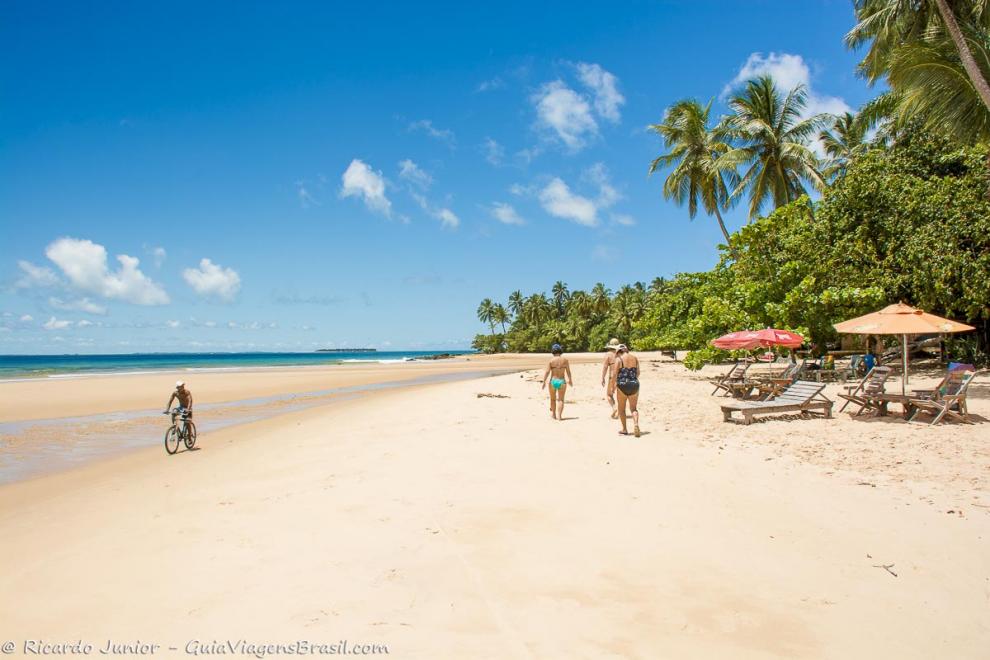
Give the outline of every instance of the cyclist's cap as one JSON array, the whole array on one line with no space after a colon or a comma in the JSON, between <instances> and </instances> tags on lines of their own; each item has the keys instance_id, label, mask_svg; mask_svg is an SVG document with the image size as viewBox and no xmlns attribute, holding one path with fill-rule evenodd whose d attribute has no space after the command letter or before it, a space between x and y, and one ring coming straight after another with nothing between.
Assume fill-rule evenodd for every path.
<instances>
[{"instance_id":1,"label":"cyclist's cap","mask_svg":"<svg viewBox=\"0 0 990 660\"><path fill-rule=\"evenodd\" d=\"M177 389L178 388L182 387L185 385L184 381L180 380L178 381L177 381L175 385Z\"/></svg>"}]
</instances>

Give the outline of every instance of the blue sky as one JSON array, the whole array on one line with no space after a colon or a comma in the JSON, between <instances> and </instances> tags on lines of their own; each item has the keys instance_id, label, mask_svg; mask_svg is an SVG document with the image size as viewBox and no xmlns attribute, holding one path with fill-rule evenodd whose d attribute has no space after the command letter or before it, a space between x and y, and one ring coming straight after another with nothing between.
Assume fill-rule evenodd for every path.
<instances>
[{"instance_id":1,"label":"blue sky","mask_svg":"<svg viewBox=\"0 0 990 660\"><path fill-rule=\"evenodd\" d=\"M563 3L86 3L6 2L0 10L0 239L0 354L193 350L309 350L316 347L458 348L483 329L474 316L479 299L547 289L559 278L574 288L621 284L712 267L720 237L715 222L662 201L660 178L645 175L662 144L644 128L682 97L717 98L747 74L769 71L783 83L808 83L814 109L855 108L874 94L853 72L858 57L841 43L854 18L848 0L702 0L695 2ZM745 221L744 204L727 217L731 229Z\"/></svg>"}]
</instances>

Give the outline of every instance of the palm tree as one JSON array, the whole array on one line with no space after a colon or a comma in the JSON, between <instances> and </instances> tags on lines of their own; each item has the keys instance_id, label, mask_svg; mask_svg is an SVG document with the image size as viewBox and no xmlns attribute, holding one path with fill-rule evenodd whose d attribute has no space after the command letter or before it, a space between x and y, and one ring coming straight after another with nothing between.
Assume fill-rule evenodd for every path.
<instances>
[{"instance_id":1,"label":"palm tree","mask_svg":"<svg viewBox=\"0 0 990 660\"><path fill-rule=\"evenodd\" d=\"M978 52L979 57L974 57L972 35L985 35L990 26L990 2L984 0L854 0L854 7L858 23L846 36L846 45L856 49L869 42L869 47L859 69L871 83L889 74L893 57L902 47L944 41L946 31L955 57L979 101L990 111L990 86L985 57ZM934 96L938 90L931 90Z\"/></svg>"},{"instance_id":2,"label":"palm tree","mask_svg":"<svg viewBox=\"0 0 990 660\"><path fill-rule=\"evenodd\" d=\"M485 298L480 304L477 310L477 318L483 323L490 324L491 334L494 335L494 304L490 298Z\"/></svg>"},{"instance_id":3,"label":"palm tree","mask_svg":"<svg viewBox=\"0 0 990 660\"><path fill-rule=\"evenodd\" d=\"M628 285L621 288L613 300L612 309L612 317L622 332L622 336L626 337L630 335L633 323L641 317L643 310L643 303L642 294L634 287Z\"/></svg>"},{"instance_id":4,"label":"palm tree","mask_svg":"<svg viewBox=\"0 0 990 660\"><path fill-rule=\"evenodd\" d=\"M769 74L746 82L745 88L731 97L729 106L733 113L725 121L725 128L739 145L718 159L719 166L727 168L747 167L731 196L736 197L749 189L749 216L751 220L758 215L768 200L772 200L775 209L784 205L807 193L803 182L808 182L817 189L823 189L826 183L818 169L818 162L809 144L822 120L820 116L800 119L807 103L807 95L804 87L799 85L783 98Z\"/></svg>"},{"instance_id":5,"label":"palm tree","mask_svg":"<svg viewBox=\"0 0 990 660\"><path fill-rule=\"evenodd\" d=\"M508 296L508 308L514 317L518 317L523 309L524 298L520 290L515 290Z\"/></svg>"},{"instance_id":6,"label":"palm tree","mask_svg":"<svg viewBox=\"0 0 990 660\"><path fill-rule=\"evenodd\" d=\"M535 327L539 334L543 323L550 319L553 308L545 294L541 293L539 294L533 294L527 298L524 307L524 312L525 320Z\"/></svg>"},{"instance_id":7,"label":"palm tree","mask_svg":"<svg viewBox=\"0 0 990 660\"><path fill-rule=\"evenodd\" d=\"M493 323L499 323L502 327L502 334L504 335L506 331L505 324L509 319L509 314L505 307L500 303L495 303L492 308L492 319Z\"/></svg>"},{"instance_id":8,"label":"palm tree","mask_svg":"<svg viewBox=\"0 0 990 660\"><path fill-rule=\"evenodd\" d=\"M709 122L712 100L704 106L694 99L680 101L667 109L662 122L648 127L663 138L665 146L669 151L652 161L649 171L650 176L662 167L675 166L663 183L663 194L665 199L673 199L679 206L687 202L689 218L693 219L697 213L699 201L707 214L715 216L727 244L729 244L729 235L720 211L727 209L731 200L727 181L732 182L735 176L734 168L719 165L719 159L730 151L726 131L720 126L710 127Z\"/></svg>"},{"instance_id":9,"label":"palm tree","mask_svg":"<svg viewBox=\"0 0 990 660\"><path fill-rule=\"evenodd\" d=\"M599 317L606 315L608 313L611 302L611 292L607 289L603 283L596 283L591 292L593 311Z\"/></svg>"},{"instance_id":10,"label":"palm tree","mask_svg":"<svg viewBox=\"0 0 990 660\"><path fill-rule=\"evenodd\" d=\"M594 310L594 302L592 298L588 293L579 290L572 293L570 297L568 308L568 313L573 312L573 314L582 319L590 319Z\"/></svg>"},{"instance_id":11,"label":"palm tree","mask_svg":"<svg viewBox=\"0 0 990 660\"><path fill-rule=\"evenodd\" d=\"M966 142L985 142L990 139L990 111L980 96L979 88L973 85L950 40L943 38L905 44L896 49L888 60L888 81L896 94L898 115L901 124L916 120L926 127L945 131ZM990 74L990 34L986 30L969 33L971 51L976 53L985 73Z\"/></svg>"},{"instance_id":12,"label":"palm tree","mask_svg":"<svg viewBox=\"0 0 990 660\"><path fill-rule=\"evenodd\" d=\"M824 168L823 175L829 180L842 176L852 160L865 152L869 145L866 135L868 128L864 118L847 111L843 115L831 117L831 127L822 130L818 136L826 154L829 158Z\"/></svg>"},{"instance_id":13,"label":"palm tree","mask_svg":"<svg viewBox=\"0 0 990 660\"><path fill-rule=\"evenodd\" d=\"M565 307L570 295L566 284L559 280L553 285L553 286L551 291L558 318L563 318Z\"/></svg>"}]
</instances>

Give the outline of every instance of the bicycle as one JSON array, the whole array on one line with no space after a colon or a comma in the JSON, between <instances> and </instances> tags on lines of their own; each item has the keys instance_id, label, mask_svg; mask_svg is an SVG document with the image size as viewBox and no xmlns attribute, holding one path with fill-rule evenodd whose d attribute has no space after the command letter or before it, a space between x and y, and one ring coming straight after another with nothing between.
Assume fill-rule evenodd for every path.
<instances>
[{"instance_id":1,"label":"bicycle","mask_svg":"<svg viewBox=\"0 0 990 660\"><path fill-rule=\"evenodd\" d=\"M167 453L171 455L176 453L179 448L180 441L184 443L187 450L192 450L195 446L197 435L195 424L189 417L189 411L176 408L172 410L163 412L163 414L171 415L172 425L165 431L164 442Z\"/></svg>"}]
</instances>

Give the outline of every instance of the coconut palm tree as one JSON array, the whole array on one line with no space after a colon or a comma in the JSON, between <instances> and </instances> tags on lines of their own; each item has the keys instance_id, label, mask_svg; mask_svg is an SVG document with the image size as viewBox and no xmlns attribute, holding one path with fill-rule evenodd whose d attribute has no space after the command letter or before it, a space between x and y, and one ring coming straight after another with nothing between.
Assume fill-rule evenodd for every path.
<instances>
[{"instance_id":1,"label":"coconut palm tree","mask_svg":"<svg viewBox=\"0 0 990 660\"><path fill-rule=\"evenodd\" d=\"M889 75L893 56L904 46L929 44L941 42L956 52L954 57L980 102L990 112L990 76L984 56L978 50L974 54L972 35L985 34L990 27L990 2L986 0L854 0L854 8L858 22L846 36L846 44L853 49L870 43L859 69L871 83ZM931 90L931 95L937 95L939 90Z\"/></svg>"},{"instance_id":2,"label":"coconut palm tree","mask_svg":"<svg viewBox=\"0 0 990 660\"><path fill-rule=\"evenodd\" d=\"M710 127L709 122L712 101L703 107L696 99L681 100L667 109L661 123L650 125L649 129L660 135L669 151L652 161L649 171L650 176L660 168L674 166L663 185L663 197L680 205L687 203L690 220L696 216L699 202L707 214L715 216L727 244L730 238L720 211L727 209L730 203L730 185L735 179L734 168L719 165L720 158L731 150L726 132L722 126Z\"/></svg>"},{"instance_id":3,"label":"coconut palm tree","mask_svg":"<svg viewBox=\"0 0 990 660\"><path fill-rule=\"evenodd\" d=\"M563 318L565 309L570 296L570 294L566 284L559 280L553 285L551 292L553 301L557 311L557 318Z\"/></svg>"},{"instance_id":4,"label":"coconut palm tree","mask_svg":"<svg viewBox=\"0 0 990 660\"><path fill-rule=\"evenodd\" d=\"M593 311L596 316L601 317L607 315L611 302L611 292L607 289L603 283L596 283L591 292L592 304Z\"/></svg>"},{"instance_id":5,"label":"coconut palm tree","mask_svg":"<svg viewBox=\"0 0 990 660\"><path fill-rule=\"evenodd\" d=\"M509 318L509 314L505 307L500 303L495 303L492 308L492 322L501 324L502 330L502 334L505 334L506 330L505 325Z\"/></svg>"},{"instance_id":6,"label":"coconut palm tree","mask_svg":"<svg viewBox=\"0 0 990 660\"><path fill-rule=\"evenodd\" d=\"M727 169L746 168L731 196L736 197L749 190L749 216L751 220L757 216L769 200L776 209L806 194L805 181L820 190L824 188L825 182L818 168L817 158L809 145L823 119L819 116L801 119L807 104L807 91L800 85L782 97L772 78L767 74L748 81L743 89L732 96L728 103L733 113L725 119L725 130L730 133L736 146L718 159L719 166Z\"/></svg>"},{"instance_id":7,"label":"coconut palm tree","mask_svg":"<svg viewBox=\"0 0 990 660\"><path fill-rule=\"evenodd\" d=\"M846 169L852 160L865 152L869 145L866 135L869 127L865 122L864 118L850 112L846 112L842 115L830 117L830 127L821 130L818 137L829 160L825 164L823 171L825 178L830 181L845 174Z\"/></svg>"},{"instance_id":8,"label":"coconut palm tree","mask_svg":"<svg viewBox=\"0 0 990 660\"><path fill-rule=\"evenodd\" d=\"M520 290L515 290L508 296L508 308L514 317L518 317L523 309L524 298Z\"/></svg>"},{"instance_id":9,"label":"coconut palm tree","mask_svg":"<svg viewBox=\"0 0 990 660\"><path fill-rule=\"evenodd\" d=\"M622 287L613 300L611 310L612 317L621 331L625 338L630 335L633 323L641 317L644 309L642 292L629 285Z\"/></svg>"},{"instance_id":10,"label":"coconut palm tree","mask_svg":"<svg viewBox=\"0 0 990 660\"><path fill-rule=\"evenodd\" d=\"M494 335L494 304L490 298L485 298L480 304L477 310L477 318L483 323L489 324L491 330L491 334Z\"/></svg>"},{"instance_id":11,"label":"coconut palm tree","mask_svg":"<svg viewBox=\"0 0 990 660\"><path fill-rule=\"evenodd\" d=\"M927 128L946 131L963 142L985 142L990 140L990 110L981 98L979 88L973 84L951 41L947 38L933 39L904 44L896 49L888 59L887 79L896 94L898 116L901 123L918 121ZM982 31L968 31L970 49L977 57L981 71L990 76L990 32Z\"/></svg>"}]
</instances>

